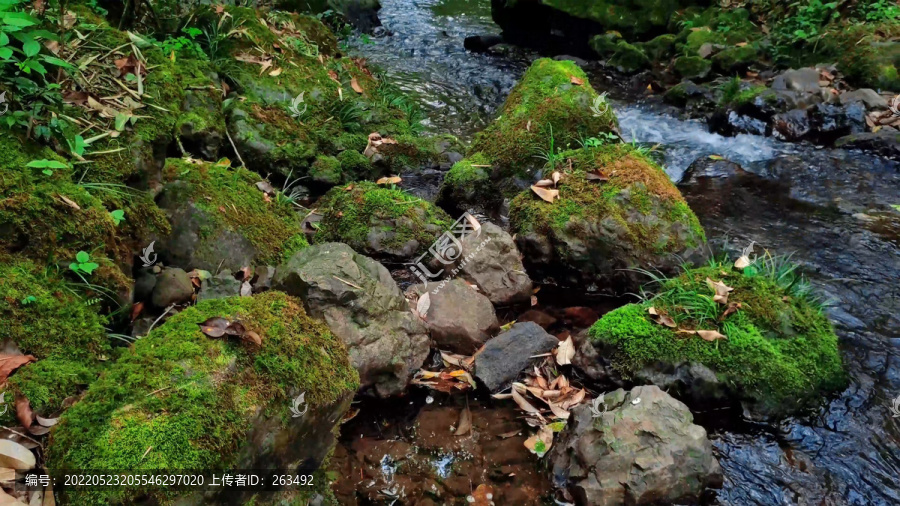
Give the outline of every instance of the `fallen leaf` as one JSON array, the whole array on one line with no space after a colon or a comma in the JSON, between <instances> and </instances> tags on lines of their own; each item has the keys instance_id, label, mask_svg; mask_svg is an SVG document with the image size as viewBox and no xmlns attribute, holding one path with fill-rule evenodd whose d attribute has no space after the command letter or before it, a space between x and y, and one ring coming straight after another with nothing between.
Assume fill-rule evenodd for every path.
<instances>
[{"instance_id":1,"label":"fallen leaf","mask_svg":"<svg viewBox=\"0 0 900 506\"><path fill-rule=\"evenodd\" d=\"M512 398L521 409L528 413L535 414L540 417L540 411L536 408L530 403L514 388L511 390Z\"/></svg>"},{"instance_id":2,"label":"fallen leaf","mask_svg":"<svg viewBox=\"0 0 900 506\"><path fill-rule=\"evenodd\" d=\"M456 429L454 433L455 436L462 436L466 435L470 433L472 429L472 416L470 411L468 407L464 407L460 412L459 418Z\"/></svg>"},{"instance_id":3,"label":"fallen leaf","mask_svg":"<svg viewBox=\"0 0 900 506\"><path fill-rule=\"evenodd\" d=\"M584 175L588 181L597 181L604 182L609 181L609 177L605 174L599 169L595 169L588 172Z\"/></svg>"},{"instance_id":4,"label":"fallen leaf","mask_svg":"<svg viewBox=\"0 0 900 506\"><path fill-rule=\"evenodd\" d=\"M707 157L711 160L716 161L724 160L724 158L722 156L718 155L710 155Z\"/></svg>"},{"instance_id":5,"label":"fallen leaf","mask_svg":"<svg viewBox=\"0 0 900 506\"><path fill-rule=\"evenodd\" d=\"M327 74L328 72L329 77L337 83L340 84L339 77L338 79L338 74L333 70L328 70Z\"/></svg>"},{"instance_id":6,"label":"fallen leaf","mask_svg":"<svg viewBox=\"0 0 900 506\"><path fill-rule=\"evenodd\" d=\"M658 310L654 307L649 307L648 311L655 323L666 326L672 328L678 327L676 323L666 312L662 310Z\"/></svg>"},{"instance_id":7,"label":"fallen leaf","mask_svg":"<svg viewBox=\"0 0 900 506\"><path fill-rule=\"evenodd\" d=\"M741 269L745 268L751 264L751 262L748 256L741 256L735 261L734 266L736 268Z\"/></svg>"},{"instance_id":8,"label":"fallen leaf","mask_svg":"<svg viewBox=\"0 0 900 506\"><path fill-rule=\"evenodd\" d=\"M0 466L20 470L28 470L33 469L36 465L36 460L34 454L24 446L11 440L4 439L0 439Z\"/></svg>"},{"instance_id":9,"label":"fallen leaf","mask_svg":"<svg viewBox=\"0 0 900 506\"><path fill-rule=\"evenodd\" d=\"M550 179L542 179L533 184L539 187L550 187L555 185L554 181Z\"/></svg>"},{"instance_id":10,"label":"fallen leaf","mask_svg":"<svg viewBox=\"0 0 900 506\"><path fill-rule=\"evenodd\" d=\"M531 188L540 198L548 202L552 203L555 199L559 198L559 190L543 188L532 184Z\"/></svg>"},{"instance_id":11,"label":"fallen leaf","mask_svg":"<svg viewBox=\"0 0 900 506\"><path fill-rule=\"evenodd\" d=\"M551 179L555 186L560 180L561 178L561 173L558 171L554 171L551 175Z\"/></svg>"},{"instance_id":12,"label":"fallen leaf","mask_svg":"<svg viewBox=\"0 0 900 506\"><path fill-rule=\"evenodd\" d=\"M219 317L212 317L199 324L202 333L210 337L216 338L224 335L229 324L229 323L226 319Z\"/></svg>"},{"instance_id":13,"label":"fallen leaf","mask_svg":"<svg viewBox=\"0 0 900 506\"><path fill-rule=\"evenodd\" d=\"M474 362L474 357L467 356L440 351L441 357L445 365L461 367L467 370L471 369Z\"/></svg>"},{"instance_id":14,"label":"fallen leaf","mask_svg":"<svg viewBox=\"0 0 900 506\"><path fill-rule=\"evenodd\" d=\"M30 429L34 422L34 414L29 401L25 396L17 396L15 402L16 418L23 427L31 433Z\"/></svg>"},{"instance_id":15,"label":"fallen leaf","mask_svg":"<svg viewBox=\"0 0 900 506\"><path fill-rule=\"evenodd\" d=\"M362 87L359 84L356 78L352 77L350 81L351 88L356 92L361 95L364 91Z\"/></svg>"},{"instance_id":16,"label":"fallen leaf","mask_svg":"<svg viewBox=\"0 0 900 506\"><path fill-rule=\"evenodd\" d=\"M564 420L569 418L570 414L567 410L562 408L560 405L553 402L547 401L547 403L551 410L554 416L559 419L564 419Z\"/></svg>"},{"instance_id":17,"label":"fallen leaf","mask_svg":"<svg viewBox=\"0 0 900 506\"><path fill-rule=\"evenodd\" d=\"M377 180L376 184L382 185L380 184L396 184L401 182L402 178L398 176L391 176L389 177L383 177Z\"/></svg>"},{"instance_id":18,"label":"fallen leaf","mask_svg":"<svg viewBox=\"0 0 900 506\"><path fill-rule=\"evenodd\" d=\"M559 344L556 356L556 361L558 365L570 365L572 359L575 355L576 352L574 343L571 336Z\"/></svg>"},{"instance_id":19,"label":"fallen leaf","mask_svg":"<svg viewBox=\"0 0 900 506\"><path fill-rule=\"evenodd\" d=\"M261 346L262 343L261 338L255 331L249 331L243 334L242 339L252 342L257 346Z\"/></svg>"},{"instance_id":20,"label":"fallen leaf","mask_svg":"<svg viewBox=\"0 0 900 506\"><path fill-rule=\"evenodd\" d=\"M44 418L38 415L35 415L35 419L39 425L46 427L51 427L57 424L59 419L57 418Z\"/></svg>"},{"instance_id":21,"label":"fallen leaf","mask_svg":"<svg viewBox=\"0 0 900 506\"><path fill-rule=\"evenodd\" d=\"M224 334L235 336L242 336L246 333L246 329L242 323L238 321L229 323L224 330Z\"/></svg>"},{"instance_id":22,"label":"fallen leaf","mask_svg":"<svg viewBox=\"0 0 900 506\"><path fill-rule=\"evenodd\" d=\"M276 77L280 75L283 71L284 70L280 67L279 67L269 72L269 74L268 75L272 77Z\"/></svg>"},{"instance_id":23,"label":"fallen leaf","mask_svg":"<svg viewBox=\"0 0 900 506\"><path fill-rule=\"evenodd\" d=\"M728 286L720 281L714 281L707 277L706 280L707 285L712 289L715 293L713 300L718 303L724 305L728 303L728 294L735 289Z\"/></svg>"},{"instance_id":24,"label":"fallen leaf","mask_svg":"<svg viewBox=\"0 0 900 506\"><path fill-rule=\"evenodd\" d=\"M715 341L721 339L726 339L728 337L714 330L697 330L695 333L703 339L709 341Z\"/></svg>"},{"instance_id":25,"label":"fallen leaf","mask_svg":"<svg viewBox=\"0 0 900 506\"><path fill-rule=\"evenodd\" d=\"M719 318L719 321L722 321L730 315L736 312L743 307L742 306L741 303L737 303L731 302Z\"/></svg>"},{"instance_id":26,"label":"fallen leaf","mask_svg":"<svg viewBox=\"0 0 900 506\"><path fill-rule=\"evenodd\" d=\"M14 354L0 354L0 384L5 383L8 377L18 368L26 364L37 360L34 356L30 355Z\"/></svg>"},{"instance_id":27,"label":"fallen leaf","mask_svg":"<svg viewBox=\"0 0 900 506\"><path fill-rule=\"evenodd\" d=\"M494 496L492 487L486 484L480 484L473 493L471 497L473 500L467 502L475 506L493 506L494 502L492 500Z\"/></svg>"},{"instance_id":28,"label":"fallen leaf","mask_svg":"<svg viewBox=\"0 0 900 506\"><path fill-rule=\"evenodd\" d=\"M746 42L740 42L735 44L736 47L743 47L748 45L748 43Z\"/></svg>"},{"instance_id":29,"label":"fallen leaf","mask_svg":"<svg viewBox=\"0 0 900 506\"><path fill-rule=\"evenodd\" d=\"M275 193L276 190L273 185L267 181L263 180L256 183L256 187L261 191L268 193Z\"/></svg>"},{"instance_id":30,"label":"fallen leaf","mask_svg":"<svg viewBox=\"0 0 900 506\"><path fill-rule=\"evenodd\" d=\"M530 437L524 442L524 446L539 457L543 457L548 452L552 445L553 439L553 433L552 429L545 425L540 428L538 432Z\"/></svg>"},{"instance_id":31,"label":"fallen leaf","mask_svg":"<svg viewBox=\"0 0 900 506\"><path fill-rule=\"evenodd\" d=\"M521 434L522 431L517 429L518 430L511 431L504 433L498 435L497 437L501 439L506 439L517 436L517 435Z\"/></svg>"},{"instance_id":32,"label":"fallen leaf","mask_svg":"<svg viewBox=\"0 0 900 506\"><path fill-rule=\"evenodd\" d=\"M144 308L144 303L142 302L137 302L139 303L134 304L132 308L131 315L131 322L134 322L142 312Z\"/></svg>"},{"instance_id":33,"label":"fallen leaf","mask_svg":"<svg viewBox=\"0 0 900 506\"><path fill-rule=\"evenodd\" d=\"M416 309L421 318L426 319L427 312L430 307L430 292L426 292L422 295L421 295L417 302Z\"/></svg>"},{"instance_id":34,"label":"fallen leaf","mask_svg":"<svg viewBox=\"0 0 900 506\"><path fill-rule=\"evenodd\" d=\"M584 84L584 80L579 78L575 76L571 76L570 78L570 82L575 85L582 85Z\"/></svg>"},{"instance_id":35,"label":"fallen leaf","mask_svg":"<svg viewBox=\"0 0 900 506\"><path fill-rule=\"evenodd\" d=\"M63 195L58 195L61 200L67 205L71 207L76 210L81 210L80 206L78 204L67 197Z\"/></svg>"}]
</instances>

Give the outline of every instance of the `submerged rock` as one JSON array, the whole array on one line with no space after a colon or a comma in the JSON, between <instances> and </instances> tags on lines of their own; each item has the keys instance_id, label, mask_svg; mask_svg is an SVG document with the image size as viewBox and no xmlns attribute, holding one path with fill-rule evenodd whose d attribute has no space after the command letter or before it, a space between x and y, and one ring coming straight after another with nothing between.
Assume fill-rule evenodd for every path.
<instances>
[{"instance_id":1,"label":"submerged rock","mask_svg":"<svg viewBox=\"0 0 900 506\"><path fill-rule=\"evenodd\" d=\"M776 267L761 260L741 272L722 265L699 268L663 282L656 297L644 303L628 305L608 313L591 328L590 335L596 346L605 347L605 355L622 375L666 386L677 396L705 405L721 405L725 402L742 404L747 415L756 418L784 416L819 401L823 395L842 387L845 381L837 340L831 325L801 279L791 271L775 279ZM712 303L701 316L686 313L684 308L708 299L714 294L706 279L721 281L733 290L727 295L727 304ZM649 310L652 306L656 312L670 316L680 330L713 330L725 337L713 335L707 340L695 334L676 333L676 329L653 321Z\"/></svg>"},{"instance_id":2,"label":"submerged rock","mask_svg":"<svg viewBox=\"0 0 900 506\"><path fill-rule=\"evenodd\" d=\"M448 280L450 281L415 285L406 291L416 302L427 294L428 298L427 306L420 315L423 319L436 348L466 355L472 355L499 330L499 324L491 301L460 279Z\"/></svg>"},{"instance_id":3,"label":"submerged rock","mask_svg":"<svg viewBox=\"0 0 900 506\"><path fill-rule=\"evenodd\" d=\"M346 243L356 250L369 255L397 259L411 259L417 254L425 251L453 222L445 212L429 203L400 190L388 188L368 182L357 182L345 187L337 187L328 192L315 206L322 217L313 241L319 243L335 241Z\"/></svg>"},{"instance_id":4,"label":"submerged rock","mask_svg":"<svg viewBox=\"0 0 900 506\"><path fill-rule=\"evenodd\" d=\"M475 376L492 392L497 392L508 387L517 377L520 373L536 360L533 356L548 353L558 345L559 341L536 324L532 322L515 323L511 328L488 341L475 360Z\"/></svg>"},{"instance_id":5,"label":"submerged rock","mask_svg":"<svg viewBox=\"0 0 900 506\"><path fill-rule=\"evenodd\" d=\"M551 450L554 479L557 485L568 489L579 506L596 505L600 506L687 503L697 502L706 487L722 485L722 472L704 428L693 424L693 416L685 405L654 386L638 386L627 392L621 389L605 394L596 415L586 403L573 408L571 421Z\"/></svg>"},{"instance_id":6,"label":"submerged rock","mask_svg":"<svg viewBox=\"0 0 900 506\"><path fill-rule=\"evenodd\" d=\"M322 324L308 318L298 300L281 293L271 292L255 296L205 301L178 314L135 343L117 362L107 365L102 379L92 384L83 398L61 416L48 449L49 469L209 470L260 469L285 470L307 475L316 470L335 444L335 428L348 408L359 383L342 343ZM175 492L164 487L135 486L85 489L71 487L62 492L66 505L132 504L140 498L170 501L177 497L179 504L242 502L251 492ZM262 345L226 336L214 339L203 334L198 323L213 317L239 320L246 330L257 333Z\"/></svg>"},{"instance_id":7,"label":"submerged rock","mask_svg":"<svg viewBox=\"0 0 900 506\"><path fill-rule=\"evenodd\" d=\"M541 199L531 190L523 191L512 201L509 212L511 231L517 233L517 243L524 256L524 262L533 276L552 277L561 283L594 285L600 289L619 293L636 290L641 279L633 269L657 269L663 272L673 272L685 261L702 255L705 236L697 218L661 168L629 145L617 144L560 153L559 159L568 161L566 165L560 162L562 177L558 185L559 199L551 203Z\"/></svg>"},{"instance_id":8,"label":"submerged rock","mask_svg":"<svg viewBox=\"0 0 900 506\"><path fill-rule=\"evenodd\" d=\"M277 268L272 288L301 297L310 315L324 320L334 334L342 340L348 349L351 363L358 370L362 388L383 397L403 393L412 374L425 362L429 349L429 341L425 326L409 309L407 302L386 268L371 258L358 254L349 245L338 243L316 244L298 253Z\"/></svg>"},{"instance_id":9,"label":"submerged rock","mask_svg":"<svg viewBox=\"0 0 900 506\"><path fill-rule=\"evenodd\" d=\"M844 136L836 140L835 146L839 148L856 149L862 149L874 152L882 156L895 159L900 161L900 131L886 126L877 132L866 132Z\"/></svg>"}]
</instances>

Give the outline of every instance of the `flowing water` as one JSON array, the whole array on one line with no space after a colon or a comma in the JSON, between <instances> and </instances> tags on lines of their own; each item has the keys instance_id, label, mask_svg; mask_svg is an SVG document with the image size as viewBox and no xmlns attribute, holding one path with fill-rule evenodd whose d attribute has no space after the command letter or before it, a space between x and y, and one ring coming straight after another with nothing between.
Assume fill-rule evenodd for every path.
<instances>
[{"instance_id":1,"label":"flowing water","mask_svg":"<svg viewBox=\"0 0 900 506\"><path fill-rule=\"evenodd\" d=\"M720 504L900 504L900 417L892 416L892 400L900 394L900 213L893 205L900 205L900 167L896 164L857 153L781 143L771 139L747 135L729 138L708 133L703 122L681 120L661 112L657 107L621 99L614 103L625 138L660 145L669 175L677 182L691 161L714 153L734 161L759 177L724 186L685 189L686 197L705 225L713 245L720 250L735 251L753 241L776 254L791 254L823 294L834 302L829 311L841 339L841 350L852 379L849 388L829 401L817 414L773 424L715 424L707 426L727 478L716 499ZM499 33L490 20L489 0L383 0L380 16L391 36L350 41L352 51L383 67L400 86L421 100L429 115L428 126L435 131L453 133L465 140L485 125L535 55L515 49L506 56L471 54L462 49L465 36ZM602 76L591 75L593 84L607 82Z\"/></svg>"}]
</instances>

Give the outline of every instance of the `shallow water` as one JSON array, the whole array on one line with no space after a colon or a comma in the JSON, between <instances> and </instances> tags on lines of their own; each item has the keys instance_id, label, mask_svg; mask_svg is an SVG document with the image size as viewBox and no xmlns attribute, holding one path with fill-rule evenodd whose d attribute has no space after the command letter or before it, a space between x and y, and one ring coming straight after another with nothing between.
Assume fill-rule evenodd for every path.
<instances>
[{"instance_id":1,"label":"shallow water","mask_svg":"<svg viewBox=\"0 0 900 506\"><path fill-rule=\"evenodd\" d=\"M746 135L730 138L708 133L703 122L679 120L649 106L622 101L614 104L626 139L660 145L669 175L677 182L692 160L713 154L725 157L764 177L728 187L686 190L686 198L702 220L715 248L736 251L753 241L775 254L792 254L821 292L835 303L829 311L838 328L843 355L851 376L851 386L813 415L776 424L729 424L708 426L727 481L716 497L721 504L900 504L900 429L900 417L892 417L890 401L900 393L900 250L900 213L890 206L900 203L900 166L858 153L782 143L768 138ZM463 49L464 36L499 32L490 20L489 0L384 0L380 18L393 35L377 39L351 41L351 51L379 64L408 91L420 98L429 115L428 126L434 131L455 133L465 140L485 125L528 64L529 52L512 58L472 54Z\"/></svg>"}]
</instances>

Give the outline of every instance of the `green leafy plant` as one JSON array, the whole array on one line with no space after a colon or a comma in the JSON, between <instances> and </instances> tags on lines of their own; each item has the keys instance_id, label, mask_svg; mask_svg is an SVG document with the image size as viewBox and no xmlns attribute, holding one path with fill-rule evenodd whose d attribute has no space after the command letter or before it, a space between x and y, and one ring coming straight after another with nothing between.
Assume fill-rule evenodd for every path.
<instances>
[{"instance_id":1,"label":"green leafy plant","mask_svg":"<svg viewBox=\"0 0 900 506\"><path fill-rule=\"evenodd\" d=\"M125 219L124 216L124 211L120 209L116 210L112 211L111 210L110 215L113 220L115 225L118 226Z\"/></svg>"},{"instance_id":2,"label":"green leafy plant","mask_svg":"<svg viewBox=\"0 0 900 506\"><path fill-rule=\"evenodd\" d=\"M79 251L76 255L75 262L69 263L69 269L80 276L83 275L90 275L93 271L99 267L99 264L90 261L90 256L87 252Z\"/></svg>"},{"instance_id":3,"label":"green leafy plant","mask_svg":"<svg viewBox=\"0 0 900 506\"><path fill-rule=\"evenodd\" d=\"M181 31L185 34L177 37L168 37L160 42L155 43L168 57L173 54L187 58L192 58L206 61L208 58L207 54L196 38L205 32L197 28L191 27L187 27Z\"/></svg>"},{"instance_id":4,"label":"green leafy plant","mask_svg":"<svg viewBox=\"0 0 900 506\"><path fill-rule=\"evenodd\" d=\"M23 306L28 305L29 305L36 302L36 297L32 295L28 295L20 301Z\"/></svg>"},{"instance_id":5,"label":"green leafy plant","mask_svg":"<svg viewBox=\"0 0 900 506\"><path fill-rule=\"evenodd\" d=\"M62 169L67 168L70 166L66 163L54 160L42 159L40 160L33 160L29 162L26 166L32 168L43 169L42 173L50 177L53 173L53 169Z\"/></svg>"}]
</instances>

